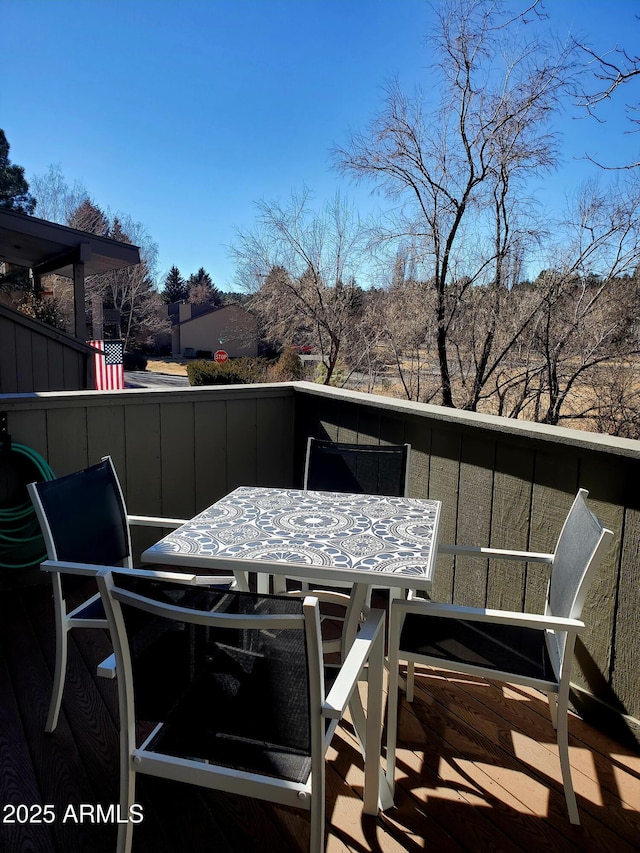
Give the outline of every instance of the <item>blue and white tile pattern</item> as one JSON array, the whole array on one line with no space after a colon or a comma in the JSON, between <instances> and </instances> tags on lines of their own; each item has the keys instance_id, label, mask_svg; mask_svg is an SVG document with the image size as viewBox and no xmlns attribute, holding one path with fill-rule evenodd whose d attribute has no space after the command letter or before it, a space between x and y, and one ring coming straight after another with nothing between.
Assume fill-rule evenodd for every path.
<instances>
[{"instance_id":1,"label":"blue and white tile pattern","mask_svg":"<svg viewBox=\"0 0 640 853\"><path fill-rule=\"evenodd\" d=\"M409 580L431 580L440 505L438 501L393 497L250 487L240 487L181 527L171 533L145 553L144 559L176 563L182 560L188 565L189 557L210 558L213 563L234 561L283 564L299 568L304 565L353 572L375 573L380 581L383 574L404 575Z\"/></svg>"}]
</instances>

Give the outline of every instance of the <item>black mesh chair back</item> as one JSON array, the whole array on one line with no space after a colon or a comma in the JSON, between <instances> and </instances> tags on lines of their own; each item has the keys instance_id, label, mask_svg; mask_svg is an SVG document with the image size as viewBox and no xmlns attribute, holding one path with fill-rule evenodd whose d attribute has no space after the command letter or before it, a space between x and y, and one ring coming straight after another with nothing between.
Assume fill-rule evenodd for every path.
<instances>
[{"instance_id":1,"label":"black mesh chair back","mask_svg":"<svg viewBox=\"0 0 640 853\"><path fill-rule=\"evenodd\" d=\"M405 496L406 490L409 445L374 446L338 443L320 440L310 437L308 442L304 488L312 490L333 491L361 494L374 494L394 496Z\"/></svg>"},{"instance_id":2,"label":"black mesh chair back","mask_svg":"<svg viewBox=\"0 0 640 853\"><path fill-rule=\"evenodd\" d=\"M384 613L372 611L330 692L326 696L317 599L264 595L163 582L105 570L96 576L109 620L116 658L121 728L120 810L125 815L135 801L136 776L139 772L306 809L311 813L310 850L314 853L324 850L325 755L338 722L355 693L363 670L368 665L367 720L362 735L365 760L364 809L369 814L377 813L382 718ZM118 829L118 852L130 851L133 825L125 821Z\"/></svg>"},{"instance_id":3,"label":"black mesh chair back","mask_svg":"<svg viewBox=\"0 0 640 853\"><path fill-rule=\"evenodd\" d=\"M580 489L566 518L555 549L549 586L547 609L549 614L555 616L576 619L581 617L584 601L594 572L600 562L593 559L602 539L602 523L586 504L588 491ZM555 632L548 635L549 641L557 644L558 657L562 659L567 634L563 632Z\"/></svg>"},{"instance_id":4,"label":"black mesh chair back","mask_svg":"<svg viewBox=\"0 0 640 853\"><path fill-rule=\"evenodd\" d=\"M81 565L131 567L131 543L124 499L110 456L100 462L83 470L50 481L30 483L27 487L41 529L49 560ZM86 575L57 571L52 573L53 593L56 623L56 654L54 680L45 731L51 732L56 728L64 690L68 645L67 632L74 627L107 627L107 620L100 596L94 582L92 594L86 586L91 584ZM67 601L74 601L75 606L67 607Z\"/></svg>"},{"instance_id":5,"label":"black mesh chair back","mask_svg":"<svg viewBox=\"0 0 640 853\"><path fill-rule=\"evenodd\" d=\"M152 751L179 757L198 757L215 764L302 782L309 774L311 758L308 663L301 600L222 591L174 584L144 584L144 595L163 605L164 613L150 613L141 609L140 599L120 602L128 640L134 689L134 716L137 723L149 722L166 724L147 746ZM253 627L230 627L190 622L176 607L194 612L244 615ZM282 629L259 626L258 616L297 616L296 628ZM118 578L119 587L141 588L138 579Z\"/></svg>"},{"instance_id":6,"label":"black mesh chair back","mask_svg":"<svg viewBox=\"0 0 640 853\"><path fill-rule=\"evenodd\" d=\"M99 463L83 470L47 482L33 483L29 489L38 497L34 502L43 533L49 559L112 566L123 565L130 560L131 546L124 502L120 486L110 457Z\"/></svg>"},{"instance_id":7,"label":"black mesh chair back","mask_svg":"<svg viewBox=\"0 0 640 853\"><path fill-rule=\"evenodd\" d=\"M585 498L588 493L584 490L580 490L577 495L563 526L555 550L549 590L549 612L553 615L571 618L580 618L585 596L590 579L587 575L587 567L592 566L591 557L601 537L602 524L586 504Z\"/></svg>"}]
</instances>

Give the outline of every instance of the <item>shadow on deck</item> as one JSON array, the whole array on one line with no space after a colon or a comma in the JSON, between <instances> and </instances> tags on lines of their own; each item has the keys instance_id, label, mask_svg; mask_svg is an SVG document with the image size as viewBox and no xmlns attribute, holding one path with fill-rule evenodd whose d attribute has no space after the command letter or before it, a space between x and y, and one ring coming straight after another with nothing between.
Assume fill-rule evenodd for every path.
<instances>
[{"instance_id":1,"label":"shadow on deck","mask_svg":"<svg viewBox=\"0 0 640 853\"><path fill-rule=\"evenodd\" d=\"M335 738L327 770L327 853L378 851L385 853L429 849L439 851L526 851L543 848L568 851L634 851L640 846L640 757L573 716L570 722L571 757L582 827L571 827L566 814L558 760L545 697L521 687L506 687L470 677L420 669L414 705L401 708L396 809L376 818L361 815L362 763L349 723L342 726ZM111 651L106 631L72 632L69 671L60 721L55 734L43 733L53 669L53 609L48 584L30 588L3 593L0 605L0 726L1 794L0 849L7 852L111 853L115 848L117 812L108 810L118 797L117 684L95 677L95 665ZM143 776L138 783L137 802L143 806L144 820L134 829L134 853L200 853L268 853L307 850L309 821L306 813ZM38 805L53 807L40 813Z\"/></svg>"}]
</instances>

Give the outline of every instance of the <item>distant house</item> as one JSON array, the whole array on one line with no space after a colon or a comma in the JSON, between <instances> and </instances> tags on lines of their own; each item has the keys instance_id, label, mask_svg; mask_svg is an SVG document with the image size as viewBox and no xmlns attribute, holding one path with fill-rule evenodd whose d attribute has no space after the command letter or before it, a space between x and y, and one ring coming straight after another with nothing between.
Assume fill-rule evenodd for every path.
<instances>
[{"instance_id":1,"label":"distant house","mask_svg":"<svg viewBox=\"0 0 640 853\"><path fill-rule=\"evenodd\" d=\"M175 303L169 306L169 314L172 320L172 354L192 357L200 353L212 354L219 350L224 350L230 357L249 356L256 356L258 351L258 331L256 318L238 304L231 304L215 308L208 305L196 305L189 303Z\"/></svg>"}]
</instances>

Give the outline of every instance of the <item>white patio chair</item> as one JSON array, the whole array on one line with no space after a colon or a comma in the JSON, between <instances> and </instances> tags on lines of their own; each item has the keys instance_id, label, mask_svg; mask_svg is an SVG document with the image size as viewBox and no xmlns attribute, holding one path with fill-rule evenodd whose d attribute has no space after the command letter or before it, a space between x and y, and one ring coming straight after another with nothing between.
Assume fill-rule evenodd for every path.
<instances>
[{"instance_id":1,"label":"white patio chair","mask_svg":"<svg viewBox=\"0 0 640 853\"><path fill-rule=\"evenodd\" d=\"M56 728L63 694L67 661L68 632L73 628L107 628L107 620L99 593L95 593L70 610L67 605L67 598L74 594L74 582L64 576L68 574L95 574L96 567L133 567L129 525L141 525L175 529L185 522L181 519L128 515L119 481L111 457L104 457L101 462L85 469L50 481L30 483L27 487L41 528L49 560L45 568L51 571L59 563L58 571L52 571L56 634L56 652L53 688L45 728L48 733ZM234 578L201 577L197 582L231 584ZM65 571L61 566L66 563L83 564L89 568L81 572Z\"/></svg>"},{"instance_id":2,"label":"white patio chair","mask_svg":"<svg viewBox=\"0 0 640 853\"><path fill-rule=\"evenodd\" d=\"M168 591L153 581L129 591L130 580L125 573L104 572L97 575L111 627L118 672L121 744L120 813L126 815L135 802L136 774L147 774L310 810L310 851L318 853L324 849L325 797L325 755L335 730L350 701L364 667L368 665L367 721L362 735L365 758L364 812L377 814L380 765L384 613L372 610L330 690L326 693L317 600L222 591L185 586L179 595L175 583ZM127 853L131 849L133 825L130 821L119 826L117 853ZM140 745L135 737L142 721L154 727ZM174 603L158 600L169 593Z\"/></svg>"},{"instance_id":3,"label":"white patio chair","mask_svg":"<svg viewBox=\"0 0 640 853\"><path fill-rule=\"evenodd\" d=\"M551 573L544 615L457 606L419 599L394 601L391 608L388 655L390 673L387 730L387 780L392 793L394 786L398 716L399 661L407 661L410 667L418 663L536 688L548 694L552 725L556 730L566 802L571 823L580 824L572 782L568 748L568 707L571 669L576 637L585 626L580 618L589 583L609 548L613 535L590 510L585 502L588 492L580 489L565 520L553 555L460 546L441 546L441 552L550 563ZM407 697L412 698L413 676L409 673Z\"/></svg>"}]
</instances>

